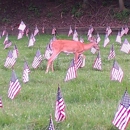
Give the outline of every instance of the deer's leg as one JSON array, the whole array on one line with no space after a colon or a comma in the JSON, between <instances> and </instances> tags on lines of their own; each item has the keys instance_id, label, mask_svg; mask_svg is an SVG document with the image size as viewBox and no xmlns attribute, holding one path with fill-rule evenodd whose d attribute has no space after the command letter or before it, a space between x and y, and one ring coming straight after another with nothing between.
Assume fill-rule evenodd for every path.
<instances>
[{"instance_id":1,"label":"deer's leg","mask_svg":"<svg viewBox=\"0 0 130 130\"><path fill-rule=\"evenodd\" d=\"M53 72L54 69L53 68L53 61L55 60L59 53L58 52L54 52L53 50L53 53L47 63L47 65L46 72L44 73L48 73L51 66Z\"/></svg>"},{"instance_id":2,"label":"deer's leg","mask_svg":"<svg viewBox=\"0 0 130 130\"><path fill-rule=\"evenodd\" d=\"M86 56L82 54L81 55L83 61L81 67L81 68L85 66L85 62Z\"/></svg>"}]
</instances>

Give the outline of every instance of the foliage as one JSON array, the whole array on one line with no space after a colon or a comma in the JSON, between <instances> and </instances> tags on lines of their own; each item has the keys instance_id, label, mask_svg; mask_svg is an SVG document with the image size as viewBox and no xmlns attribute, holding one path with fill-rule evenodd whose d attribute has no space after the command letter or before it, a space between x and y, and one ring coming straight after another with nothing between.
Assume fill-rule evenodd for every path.
<instances>
[{"instance_id":1,"label":"foliage","mask_svg":"<svg viewBox=\"0 0 130 130\"><path fill-rule=\"evenodd\" d=\"M74 17L80 18L83 14L82 6L80 2L76 2L73 6L71 12Z\"/></svg>"},{"instance_id":2,"label":"foliage","mask_svg":"<svg viewBox=\"0 0 130 130\"><path fill-rule=\"evenodd\" d=\"M130 15L130 10L122 10L124 11L117 12L114 14L114 18L115 18L122 21L127 21L129 19Z\"/></svg>"},{"instance_id":3,"label":"foliage","mask_svg":"<svg viewBox=\"0 0 130 130\"><path fill-rule=\"evenodd\" d=\"M28 7L28 10L35 14L37 16L41 15L40 14L40 9L35 5L31 3L30 3Z\"/></svg>"},{"instance_id":4,"label":"foliage","mask_svg":"<svg viewBox=\"0 0 130 130\"><path fill-rule=\"evenodd\" d=\"M13 44L10 49L3 50L3 44L0 45L0 63L1 61L0 70L0 80L1 78L0 87L0 97L1 95L4 107L2 110L0 107L0 130L15 130L17 127L17 130L45 130L49 123L49 116L51 113L56 129L63 130L116 130L116 129L111 122L117 109L117 106L127 86L129 94L130 92L129 87L130 81L129 64L130 58L129 54L126 54L120 51L120 46L117 42L116 44L115 41L116 36L110 36L110 42L106 48L103 47L104 34L101 36L100 49L102 61L102 71L97 71L92 69L92 65L96 56L89 51L85 52L86 58L86 66L78 70L78 77L73 80L68 82L64 82L64 78L73 55L68 55L61 53L55 61L54 64L55 73L50 72L47 74L45 74L46 65L46 61L44 60L39 68L35 70L31 68L31 65L37 49L41 49L40 50L43 55L47 44L53 36L44 34L36 36L36 41L34 46L30 48L27 47L28 39L26 36L18 41L17 38L18 37L9 35L9 39L11 40ZM4 68L4 62L8 52L11 48L12 51L14 43L16 44L19 50L19 56L15 65L14 69L22 87L20 92L14 100L10 100L7 96L8 87L12 70ZM109 61L108 62L107 58L110 48L113 42L116 53L116 59L122 68L124 72L124 78L121 83L114 81L110 81L110 71L113 64L113 60ZM63 97L65 101L66 107L66 112L67 118L64 122L60 123L55 122L54 118L54 114L56 95L58 84L60 85ZM31 72L29 76L30 80L27 84L22 83L22 75L24 60L26 59L31 69ZM60 39L72 39L72 37L68 37L65 35L58 35L57 38ZM122 41L126 38L130 41L130 36L123 36ZM3 43L5 37L2 37L0 40ZM84 37L86 43L86 35L82 36ZM128 130L130 130L128 126Z\"/></svg>"}]
</instances>

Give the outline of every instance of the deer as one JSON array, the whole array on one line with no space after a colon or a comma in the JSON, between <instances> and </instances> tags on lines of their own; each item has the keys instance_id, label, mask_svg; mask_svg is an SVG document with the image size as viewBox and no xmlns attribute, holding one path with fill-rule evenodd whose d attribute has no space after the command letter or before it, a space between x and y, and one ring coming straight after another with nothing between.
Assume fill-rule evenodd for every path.
<instances>
[{"instance_id":1,"label":"deer","mask_svg":"<svg viewBox=\"0 0 130 130\"><path fill-rule=\"evenodd\" d=\"M48 73L51 66L52 73L54 71L53 64L54 60L58 57L58 55L62 52L69 54L72 53L70 54L74 54L75 63L76 63L79 55L82 55L83 58L85 58L85 55L83 53L88 50L92 48L93 46L96 50L100 50L99 49L98 43L97 43L95 38L91 37L93 38L91 38L89 43L81 43L80 41L66 40L55 40L51 43L52 51L53 52L49 59L48 60L46 69L45 73Z\"/></svg>"}]
</instances>

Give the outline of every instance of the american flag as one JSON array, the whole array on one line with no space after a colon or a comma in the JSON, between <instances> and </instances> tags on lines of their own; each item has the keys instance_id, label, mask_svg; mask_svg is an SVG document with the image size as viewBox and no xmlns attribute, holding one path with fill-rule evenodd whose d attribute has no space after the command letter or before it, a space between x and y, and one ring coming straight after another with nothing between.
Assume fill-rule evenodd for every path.
<instances>
[{"instance_id":1,"label":"american flag","mask_svg":"<svg viewBox=\"0 0 130 130\"><path fill-rule=\"evenodd\" d=\"M5 39L3 43L5 46L6 42L7 44L9 39L8 36L8 35L7 33Z\"/></svg>"},{"instance_id":2,"label":"american flag","mask_svg":"<svg viewBox=\"0 0 130 130\"><path fill-rule=\"evenodd\" d=\"M101 70L102 68L102 64L101 59L100 52L98 52L97 56L94 62L93 67L94 69Z\"/></svg>"},{"instance_id":3,"label":"american flag","mask_svg":"<svg viewBox=\"0 0 130 130\"><path fill-rule=\"evenodd\" d=\"M16 62L16 60L13 56L13 54L11 50L8 52L8 57L7 55L6 60L4 66L7 68L12 68Z\"/></svg>"},{"instance_id":4,"label":"american flag","mask_svg":"<svg viewBox=\"0 0 130 130\"><path fill-rule=\"evenodd\" d=\"M80 40L78 40L82 43L84 43L84 40L82 36L80 36Z\"/></svg>"},{"instance_id":5,"label":"american flag","mask_svg":"<svg viewBox=\"0 0 130 130\"><path fill-rule=\"evenodd\" d=\"M128 34L129 29L127 25L126 24L124 30L126 35L127 34Z\"/></svg>"},{"instance_id":6,"label":"american flag","mask_svg":"<svg viewBox=\"0 0 130 130\"><path fill-rule=\"evenodd\" d=\"M65 105L63 97L62 98L60 87L58 86L57 96L55 110L55 119L57 122L64 121L66 118L65 109Z\"/></svg>"},{"instance_id":7,"label":"american flag","mask_svg":"<svg viewBox=\"0 0 130 130\"><path fill-rule=\"evenodd\" d=\"M116 38L116 42L121 44L121 32L119 30Z\"/></svg>"},{"instance_id":8,"label":"american flag","mask_svg":"<svg viewBox=\"0 0 130 130\"><path fill-rule=\"evenodd\" d=\"M27 27L25 33L28 38L29 35L29 27Z\"/></svg>"},{"instance_id":9,"label":"american flag","mask_svg":"<svg viewBox=\"0 0 130 130\"><path fill-rule=\"evenodd\" d=\"M19 31L17 38L18 40L22 38L24 34L24 31L20 30Z\"/></svg>"},{"instance_id":10,"label":"american flag","mask_svg":"<svg viewBox=\"0 0 130 130\"><path fill-rule=\"evenodd\" d=\"M0 96L0 108L2 108L3 107L2 98Z\"/></svg>"},{"instance_id":11,"label":"american flag","mask_svg":"<svg viewBox=\"0 0 130 130\"><path fill-rule=\"evenodd\" d=\"M121 31L121 37L125 34L125 30L122 26Z\"/></svg>"},{"instance_id":12,"label":"american flag","mask_svg":"<svg viewBox=\"0 0 130 130\"><path fill-rule=\"evenodd\" d=\"M94 30L92 25L90 25L89 29L87 34L89 38L89 35L93 35L92 34Z\"/></svg>"},{"instance_id":13,"label":"american flag","mask_svg":"<svg viewBox=\"0 0 130 130\"><path fill-rule=\"evenodd\" d=\"M114 126L115 126L120 130L126 130L126 128L129 122L130 118L130 97L127 91L128 90L126 90L118 107L118 109L116 113L115 114L114 118L112 122Z\"/></svg>"},{"instance_id":14,"label":"american flag","mask_svg":"<svg viewBox=\"0 0 130 130\"><path fill-rule=\"evenodd\" d=\"M7 33L7 32L5 28L2 33L2 37L6 35Z\"/></svg>"},{"instance_id":15,"label":"american flag","mask_svg":"<svg viewBox=\"0 0 130 130\"><path fill-rule=\"evenodd\" d=\"M25 23L22 21L21 20L20 26L19 24L18 30L21 30L23 33L26 27Z\"/></svg>"},{"instance_id":16,"label":"american flag","mask_svg":"<svg viewBox=\"0 0 130 130\"><path fill-rule=\"evenodd\" d=\"M110 41L108 35L106 33L104 41L104 47L106 47Z\"/></svg>"},{"instance_id":17,"label":"american flag","mask_svg":"<svg viewBox=\"0 0 130 130\"><path fill-rule=\"evenodd\" d=\"M18 50L17 46L15 45L14 44L13 56L14 58L18 58L19 51Z\"/></svg>"},{"instance_id":18,"label":"american flag","mask_svg":"<svg viewBox=\"0 0 130 130\"><path fill-rule=\"evenodd\" d=\"M55 130L54 125L52 118L52 116L50 116L50 118L49 125L47 130Z\"/></svg>"},{"instance_id":19,"label":"american flag","mask_svg":"<svg viewBox=\"0 0 130 130\"><path fill-rule=\"evenodd\" d=\"M21 88L21 86L17 77L14 70L13 69L12 74L10 81L8 92L8 96L10 99L14 99L16 95L20 92Z\"/></svg>"},{"instance_id":20,"label":"american flag","mask_svg":"<svg viewBox=\"0 0 130 130\"><path fill-rule=\"evenodd\" d=\"M5 45L4 48L5 49L9 48L12 44L13 43L9 40L5 42L7 43L3 44Z\"/></svg>"},{"instance_id":21,"label":"american flag","mask_svg":"<svg viewBox=\"0 0 130 130\"><path fill-rule=\"evenodd\" d=\"M74 41L78 41L79 39L78 38L78 34L76 29L75 28L73 35L73 39Z\"/></svg>"},{"instance_id":22,"label":"american flag","mask_svg":"<svg viewBox=\"0 0 130 130\"><path fill-rule=\"evenodd\" d=\"M29 76L30 70L27 62L25 60L23 71L23 75L22 79L23 77L23 82L25 83L29 81Z\"/></svg>"},{"instance_id":23,"label":"american flag","mask_svg":"<svg viewBox=\"0 0 130 130\"><path fill-rule=\"evenodd\" d=\"M97 42L98 44L101 40L100 36L97 32Z\"/></svg>"},{"instance_id":24,"label":"american flag","mask_svg":"<svg viewBox=\"0 0 130 130\"><path fill-rule=\"evenodd\" d=\"M48 60L49 60L53 52L52 50L51 43L53 42L50 42L47 46L44 54L44 58Z\"/></svg>"},{"instance_id":25,"label":"american flag","mask_svg":"<svg viewBox=\"0 0 130 130\"><path fill-rule=\"evenodd\" d=\"M127 55L130 51L130 45L127 39L125 39L122 45L120 50L123 52L127 53Z\"/></svg>"},{"instance_id":26,"label":"american flag","mask_svg":"<svg viewBox=\"0 0 130 130\"><path fill-rule=\"evenodd\" d=\"M110 75L111 80L113 80L121 82L124 74L123 75L123 70L121 68L118 64L117 61L114 60L113 66L111 72L111 77Z\"/></svg>"},{"instance_id":27,"label":"american flag","mask_svg":"<svg viewBox=\"0 0 130 130\"><path fill-rule=\"evenodd\" d=\"M109 36L112 32L111 28L110 27L109 25L106 29L106 34Z\"/></svg>"},{"instance_id":28,"label":"american flag","mask_svg":"<svg viewBox=\"0 0 130 130\"><path fill-rule=\"evenodd\" d=\"M42 29L42 33L45 33L45 29L43 25Z\"/></svg>"},{"instance_id":29,"label":"american flag","mask_svg":"<svg viewBox=\"0 0 130 130\"><path fill-rule=\"evenodd\" d=\"M74 60L72 60L69 67L64 81L65 81L65 82L73 79L77 77L77 71L76 66L74 62Z\"/></svg>"},{"instance_id":30,"label":"american flag","mask_svg":"<svg viewBox=\"0 0 130 130\"><path fill-rule=\"evenodd\" d=\"M75 65L76 67L76 69L78 69L84 66L83 63L83 58L84 60L83 55L80 54L78 57L77 62Z\"/></svg>"},{"instance_id":31,"label":"american flag","mask_svg":"<svg viewBox=\"0 0 130 130\"><path fill-rule=\"evenodd\" d=\"M38 28L36 24L34 32L34 36L35 36L39 33L39 29Z\"/></svg>"},{"instance_id":32,"label":"american flag","mask_svg":"<svg viewBox=\"0 0 130 130\"><path fill-rule=\"evenodd\" d=\"M68 38L72 33L73 35L73 29L72 31L71 25L68 33Z\"/></svg>"},{"instance_id":33,"label":"american flag","mask_svg":"<svg viewBox=\"0 0 130 130\"><path fill-rule=\"evenodd\" d=\"M56 28L54 26L52 29L52 35L56 35Z\"/></svg>"},{"instance_id":34,"label":"american flag","mask_svg":"<svg viewBox=\"0 0 130 130\"><path fill-rule=\"evenodd\" d=\"M109 55L108 56L108 60L110 60L114 58L115 58L115 54L114 45L112 45L110 51Z\"/></svg>"},{"instance_id":35,"label":"american flag","mask_svg":"<svg viewBox=\"0 0 130 130\"><path fill-rule=\"evenodd\" d=\"M36 40L33 34L34 33L32 33L29 40L28 47L29 47L33 46Z\"/></svg>"},{"instance_id":36,"label":"american flag","mask_svg":"<svg viewBox=\"0 0 130 130\"><path fill-rule=\"evenodd\" d=\"M34 58L32 65L33 68L35 69L41 64L42 60L42 56L40 50L38 49Z\"/></svg>"}]
</instances>

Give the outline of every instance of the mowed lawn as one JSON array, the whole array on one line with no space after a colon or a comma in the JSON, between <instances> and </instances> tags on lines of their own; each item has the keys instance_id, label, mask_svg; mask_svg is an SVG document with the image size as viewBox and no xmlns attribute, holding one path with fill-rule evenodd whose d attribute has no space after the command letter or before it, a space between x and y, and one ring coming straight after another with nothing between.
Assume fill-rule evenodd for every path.
<instances>
[{"instance_id":1,"label":"mowed lawn","mask_svg":"<svg viewBox=\"0 0 130 130\"><path fill-rule=\"evenodd\" d=\"M9 39L11 40L13 45L8 49L4 49L3 40L4 42L5 37L0 38L0 63L0 96L2 97L3 107L4 108L0 108L0 130L46 130L49 124L50 116L51 113L56 130L116 130L117 128L113 126L112 121L120 101L127 87L128 94L130 91L130 54L127 54L121 51L120 50L121 45L115 42L116 36L117 35L109 36L110 42L104 49L103 45L104 41L104 35L101 35L101 40L99 44L102 63L102 71L93 70L92 66L97 55L98 54L92 54L90 50L84 53L86 56L86 63L85 67L78 69L78 73L77 78L67 82L64 82L65 77L70 63L73 58L72 54L68 55L61 53L55 61L54 66L55 71L45 74L46 67L47 61L43 60L42 64L35 71L32 67L32 63L37 50L39 49L42 55L44 54L46 46L49 42L52 36L43 34L36 36L36 41L34 46L29 48L27 47L29 39L25 36L21 39L17 41L17 36L13 36L9 35ZM19 51L19 55L16 63L14 67L14 70L18 78L21 85L21 90L19 94L12 100L8 97L8 92L9 84L12 72L12 69L8 69L4 67L4 63L7 56L9 50L13 50L14 44L16 44ZM59 84L65 102L66 108L66 120L60 123L56 123L54 115L55 111L55 104L57 92L58 84ZM114 81L110 81L110 74L113 64L113 60L108 60L108 54L113 43L116 55L115 61L116 60L124 72L124 76L122 82ZM22 82L23 67L25 59L27 61L31 71L29 75L29 82L25 84ZM64 35L58 35L56 39L72 39L72 36L68 37ZM126 37L129 42L130 40L130 36L128 35L122 37L122 43ZM87 37L84 34L83 38L87 44ZM127 128L127 130L130 130L130 124Z\"/></svg>"}]
</instances>

